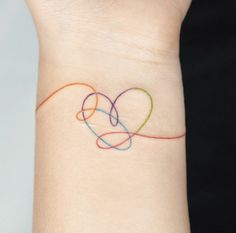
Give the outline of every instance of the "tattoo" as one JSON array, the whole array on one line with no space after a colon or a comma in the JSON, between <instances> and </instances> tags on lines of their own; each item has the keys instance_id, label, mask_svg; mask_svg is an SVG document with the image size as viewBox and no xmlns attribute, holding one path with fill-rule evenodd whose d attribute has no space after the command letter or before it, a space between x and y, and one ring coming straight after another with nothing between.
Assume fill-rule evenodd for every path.
<instances>
[{"instance_id":1,"label":"tattoo","mask_svg":"<svg viewBox=\"0 0 236 233\"><path fill-rule=\"evenodd\" d=\"M145 126L149 120L152 114L154 106L153 99L149 92L142 88L137 87L129 88L120 93L117 97L113 100L105 94L101 92L96 91L94 87L88 84L84 83L77 82L67 84L57 89L53 92L46 98L37 106L36 111L38 111L45 104L60 92L65 89L72 86L85 87L90 89L91 93L86 96L83 101L80 111L76 113L76 119L85 123L88 128L96 137L96 144L98 148L103 149L113 149L121 151L127 150L131 148L134 136L137 136L150 139L169 140L178 139L184 137L186 133L178 134L180 135L168 136L152 135L140 133ZM136 91L141 92L147 96L150 102L149 111L143 122L138 126L136 130L130 131L120 119L119 113L116 104L120 98L126 94L132 91ZM90 126L89 120L97 111L108 116L109 122L112 127L120 126L124 130L120 131L110 131L99 134L95 131L91 125ZM125 139L120 140L119 143L110 142L106 137L110 135L124 135ZM108 102L110 107L108 111L105 110L99 107L99 99L102 98ZM94 106L90 107L86 107L86 103L92 96L95 100Z\"/></svg>"}]
</instances>

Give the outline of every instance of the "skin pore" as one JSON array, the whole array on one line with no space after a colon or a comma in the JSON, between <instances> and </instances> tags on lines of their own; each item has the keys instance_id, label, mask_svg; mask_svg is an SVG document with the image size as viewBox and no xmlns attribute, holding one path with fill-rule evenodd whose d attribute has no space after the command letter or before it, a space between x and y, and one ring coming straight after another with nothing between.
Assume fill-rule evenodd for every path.
<instances>
[{"instance_id":1,"label":"skin pore","mask_svg":"<svg viewBox=\"0 0 236 233\"><path fill-rule=\"evenodd\" d=\"M40 58L38 92L36 115L35 197L34 202L34 210L33 233L177 233L189 233L189 226L186 191L185 140L184 99L178 53L179 31L190 2L186 0L90 0L86 1L80 0L29 0L28 4L32 13L39 37L40 47Z\"/></svg>"}]
</instances>

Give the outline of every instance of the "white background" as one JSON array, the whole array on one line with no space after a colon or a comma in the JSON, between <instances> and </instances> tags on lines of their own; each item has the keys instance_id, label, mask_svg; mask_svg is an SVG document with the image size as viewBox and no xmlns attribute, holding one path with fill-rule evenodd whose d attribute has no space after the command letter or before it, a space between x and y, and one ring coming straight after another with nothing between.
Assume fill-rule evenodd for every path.
<instances>
[{"instance_id":1,"label":"white background","mask_svg":"<svg viewBox=\"0 0 236 233\"><path fill-rule=\"evenodd\" d=\"M38 51L38 45L33 23L29 12L23 0L0 0L0 233L31 233L33 192L33 177L34 155L34 115L37 75Z\"/></svg>"}]
</instances>

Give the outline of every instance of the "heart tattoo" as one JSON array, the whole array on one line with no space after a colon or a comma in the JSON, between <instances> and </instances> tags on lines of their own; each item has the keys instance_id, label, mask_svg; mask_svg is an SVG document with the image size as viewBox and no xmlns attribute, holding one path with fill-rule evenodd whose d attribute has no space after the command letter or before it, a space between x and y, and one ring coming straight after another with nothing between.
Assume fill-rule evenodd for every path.
<instances>
[{"instance_id":1,"label":"heart tattoo","mask_svg":"<svg viewBox=\"0 0 236 233\"><path fill-rule=\"evenodd\" d=\"M95 88L89 84L77 82L67 84L57 89L53 92L46 98L37 106L36 111L37 111L46 103L60 92L65 89L72 86L85 87L90 89L91 93L87 95L84 99L82 103L81 109L76 114L76 119L79 121L83 121L91 132L96 136L96 144L98 148L103 149L113 149L117 150L122 151L128 150L132 145L133 138L136 136L152 139L163 139L168 140L181 138L185 136L185 132L179 135L173 136L163 136L142 134L141 131L149 120L152 114L154 106L153 99L149 92L142 88L136 87L130 88L125 90L118 95L113 101L105 94L101 92L97 92ZM130 131L120 119L120 115L117 108L117 103L121 97L132 91L136 91L140 92L144 94L148 97L150 105L148 113L143 122L138 126L136 130ZM109 131L99 134L93 128L89 122L89 120L96 112L104 115L108 117L110 125L115 129L119 126L122 130L117 131ZM102 98L109 103L109 110L107 111L99 107L99 99ZM120 135L126 138L119 139L119 143L115 143L108 139L113 135ZM90 107L86 107L87 102L92 96L95 100L94 106Z\"/></svg>"}]
</instances>

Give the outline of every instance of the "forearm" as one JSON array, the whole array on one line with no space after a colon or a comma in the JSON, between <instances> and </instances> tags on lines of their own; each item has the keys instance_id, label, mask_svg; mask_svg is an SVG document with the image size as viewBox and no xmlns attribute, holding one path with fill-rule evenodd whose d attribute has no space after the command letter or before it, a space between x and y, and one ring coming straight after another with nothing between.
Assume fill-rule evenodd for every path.
<instances>
[{"instance_id":1,"label":"forearm","mask_svg":"<svg viewBox=\"0 0 236 233\"><path fill-rule=\"evenodd\" d=\"M184 106L181 74L178 56L178 39L182 16L173 4L186 7L185 0L177 1L132 1L59 1L29 0L34 15L40 40L40 71L36 117L36 129L35 198L33 233L158 233L189 233L186 193L185 154L185 135Z\"/></svg>"},{"instance_id":2,"label":"forearm","mask_svg":"<svg viewBox=\"0 0 236 233\"><path fill-rule=\"evenodd\" d=\"M178 60L172 56L137 58L129 58L105 51L85 50L72 51L64 51L65 58L51 56L44 51L41 58L37 120L37 140L34 224L34 233L59 232L103 233L158 232L172 233L176 232L189 233L187 210L186 193L184 119L183 94L181 76ZM114 101L117 96L127 89L131 89L119 97L115 105L119 118L113 108L111 122L109 118L112 105L110 101ZM69 84L69 85L51 97L46 99L54 90ZM100 135L109 132L123 132L123 134L108 134L98 139ZM86 98L84 108L91 108L87 111L80 112ZM90 93L102 93L93 95L86 99ZM145 121L151 110L150 118ZM117 127L111 126L117 122Z\"/></svg>"}]
</instances>

